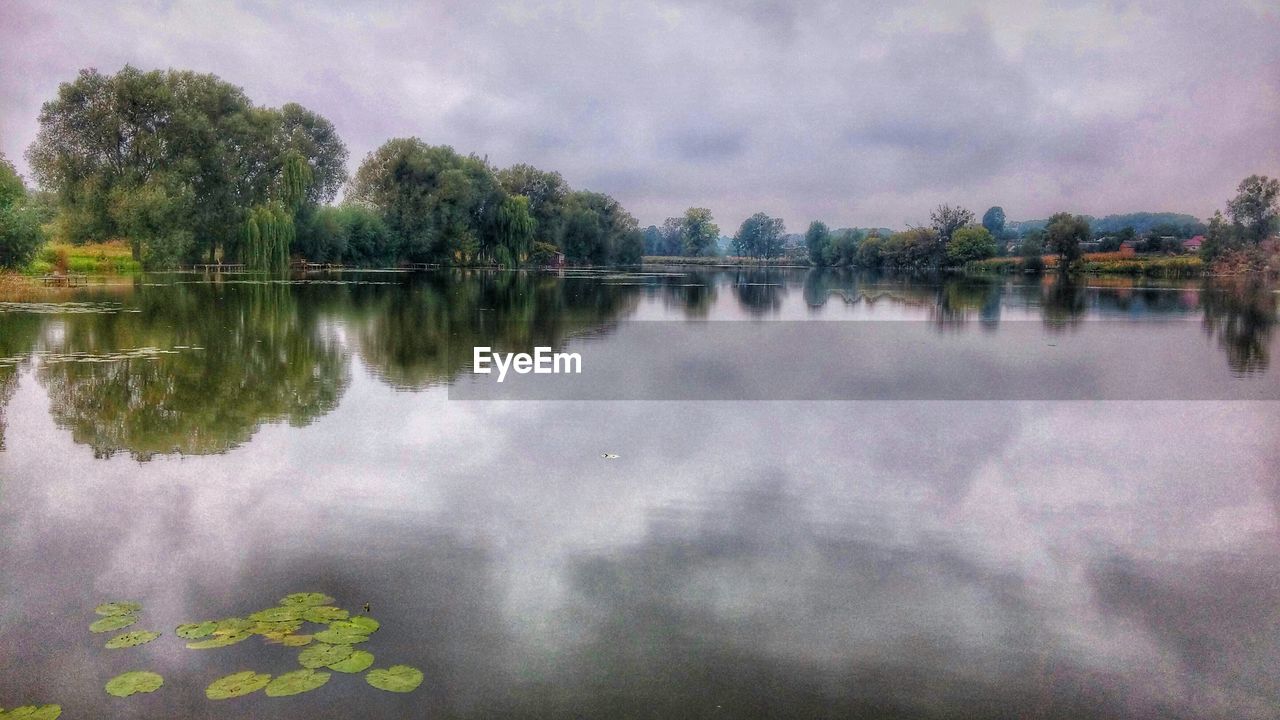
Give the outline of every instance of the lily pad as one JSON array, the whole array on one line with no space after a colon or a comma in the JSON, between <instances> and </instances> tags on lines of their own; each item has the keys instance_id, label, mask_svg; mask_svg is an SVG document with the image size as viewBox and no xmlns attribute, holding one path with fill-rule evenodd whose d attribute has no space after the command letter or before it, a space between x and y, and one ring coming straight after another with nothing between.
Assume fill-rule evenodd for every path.
<instances>
[{"instance_id":1,"label":"lily pad","mask_svg":"<svg viewBox=\"0 0 1280 720\"><path fill-rule=\"evenodd\" d=\"M373 669L366 676L366 682L376 688L392 692L409 692L417 688L423 680L423 673L415 668L403 665L396 665L386 669Z\"/></svg>"},{"instance_id":2,"label":"lily pad","mask_svg":"<svg viewBox=\"0 0 1280 720\"><path fill-rule=\"evenodd\" d=\"M252 671L243 671L226 676L214 681L206 689L206 696L212 700L220 700L238 697L255 692L267 686L271 680L271 675Z\"/></svg>"},{"instance_id":3,"label":"lily pad","mask_svg":"<svg viewBox=\"0 0 1280 720\"><path fill-rule=\"evenodd\" d=\"M250 620L261 622L281 622L301 619L306 611L305 607L298 605L292 606L283 606L270 608L256 612L248 616Z\"/></svg>"},{"instance_id":4,"label":"lily pad","mask_svg":"<svg viewBox=\"0 0 1280 720\"><path fill-rule=\"evenodd\" d=\"M100 618L89 625L90 632L97 633L108 632L121 629L132 625L138 621L137 615L113 615Z\"/></svg>"},{"instance_id":5,"label":"lily pad","mask_svg":"<svg viewBox=\"0 0 1280 720\"><path fill-rule=\"evenodd\" d=\"M255 634L266 635L276 634L281 635L289 634L295 632L301 628L302 624L302 620L292 620L294 621L274 622L256 622L245 631Z\"/></svg>"},{"instance_id":6,"label":"lily pad","mask_svg":"<svg viewBox=\"0 0 1280 720\"><path fill-rule=\"evenodd\" d=\"M353 648L349 645L337 645L322 643L317 643L308 647L301 652L298 659L300 664L305 668L314 669L334 664L343 660L353 654Z\"/></svg>"},{"instance_id":7,"label":"lily pad","mask_svg":"<svg viewBox=\"0 0 1280 720\"><path fill-rule=\"evenodd\" d=\"M317 606L306 609L302 616L303 619L311 623L323 624L345 620L349 617L349 611L333 606Z\"/></svg>"},{"instance_id":8,"label":"lily pad","mask_svg":"<svg viewBox=\"0 0 1280 720\"><path fill-rule=\"evenodd\" d=\"M330 629L341 630L348 629L357 631L367 635L377 631L381 624L376 620L368 616L361 615L352 617L347 620L343 621L334 622L330 624Z\"/></svg>"},{"instance_id":9,"label":"lily pad","mask_svg":"<svg viewBox=\"0 0 1280 720\"><path fill-rule=\"evenodd\" d=\"M209 649L229 646L240 642L251 637L251 633L241 631L223 634L219 634L207 639L187 643L186 647L190 649Z\"/></svg>"},{"instance_id":10,"label":"lily pad","mask_svg":"<svg viewBox=\"0 0 1280 720\"><path fill-rule=\"evenodd\" d=\"M319 606L332 604L334 599L321 593L313 592L304 592L302 593L293 593L281 599L279 604L284 605L307 607Z\"/></svg>"},{"instance_id":11,"label":"lily pad","mask_svg":"<svg viewBox=\"0 0 1280 720\"><path fill-rule=\"evenodd\" d=\"M367 634L351 629L334 629L332 628L319 632L315 634L315 639L325 643L340 645L351 645L364 642L369 639Z\"/></svg>"},{"instance_id":12,"label":"lily pad","mask_svg":"<svg viewBox=\"0 0 1280 720\"><path fill-rule=\"evenodd\" d=\"M316 689L324 685L330 678L332 674L312 669L304 669L283 674L276 677L266 686L265 693L271 697L289 696Z\"/></svg>"},{"instance_id":13,"label":"lily pad","mask_svg":"<svg viewBox=\"0 0 1280 720\"><path fill-rule=\"evenodd\" d=\"M147 643L159 637L161 633L149 631L133 631L118 635L110 639L104 646L109 649L116 649L133 647Z\"/></svg>"},{"instance_id":14,"label":"lily pad","mask_svg":"<svg viewBox=\"0 0 1280 720\"><path fill-rule=\"evenodd\" d=\"M290 634L275 640L286 647L302 647L310 644L314 638L312 635L294 635Z\"/></svg>"},{"instance_id":15,"label":"lily pad","mask_svg":"<svg viewBox=\"0 0 1280 720\"><path fill-rule=\"evenodd\" d=\"M218 625L215 621L207 621L198 623L188 623L178 626L175 631L178 636L184 639L194 640L206 637L212 634L217 629Z\"/></svg>"},{"instance_id":16,"label":"lily pad","mask_svg":"<svg viewBox=\"0 0 1280 720\"><path fill-rule=\"evenodd\" d=\"M118 697L127 697L136 693L152 693L163 685L163 678L154 672L144 671L130 671L117 676L106 683L105 689L108 694Z\"/></svg>"},{"instance_id":17,"label":"lily pad","mask_svg":"<svg viewBox=\"0 0 1280 720\"><path fill-rule=\"evenodd\" d=\"M111 602L100 605L95 608L95 613L99 615L108 616L134 614L142 609L141 604L134 602L123 601L125 602Z\"/></svg>"},{"instance_id":18,"label":"lily pad","mask_svg":"<svg viewBox=\"0 0 1280 720\"><path fill-rule=\"evenodd\" d=\"M0 718L7 720L56 720L61 716L62 708L58 705L46 705L42 706L23 706L5 712L0 709Z\"/></svg>"},{"instance_id":19,"label":"lily pad","mask_svg":"<svg viewBox=\"0 0 1280 720\"><path fill-rule=\"evenodd\" d=\"M370 667L374 660L373 654L363 650L354 650L350 656L339 662L326 666L332 670L345 673L357 673L362 672Z\"/></svg>"},{"instance_id":20,"label":"lily pad","mask_svg":"<svg viewBox=\"0 0 1280 720\"><path fill-rule=\"evenodd\" d=\"M221 634L237 633L246 631L253 626L254 622L243 618L234 617L220 620L216 622L216 628L214 632Z\"/></svg>"}]
</instances>

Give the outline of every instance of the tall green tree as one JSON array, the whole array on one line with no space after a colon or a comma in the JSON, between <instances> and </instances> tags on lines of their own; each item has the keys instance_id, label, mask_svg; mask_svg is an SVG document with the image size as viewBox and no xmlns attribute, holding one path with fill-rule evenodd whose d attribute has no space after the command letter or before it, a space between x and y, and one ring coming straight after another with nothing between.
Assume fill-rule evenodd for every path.
<instances>
[{"instance_id":1,"label":"tall green tree","mask_svg":"<svg viewBox=\"0 0 1280 720\"><path fill-rule=\"evenodd\" d=\"M1251 175L1239 183L1236 196L1228 201L1227 208L1228 214L1240 230L1242 237L1256 243L1268 237L1275 228L1280 211L1280 180L1258 175Z\"/></svg>"},{"instance_id":2,"label":"tall green tree","mask_svg":"<svg viewBox=\"0 0 1280 720\"><path fill-rule=\"evenodd\" d=\"M492 258L502 267L513 267L525 263L528 259L533 247L536 223L531 214L529 198L522 195L505 198L499 209L497 221L497 236Z\"/></svg>"},{"instance_id":3,"label":"tall green tree","mask_svg":"<svg viewBox=\"0 0 1280 720\"><path fill-rule=\"evenodd\" d=\"M560 173L541 170L529 164L518 164L498 171L497 176L502 189L509 195L528 197L530 215L535 220L535 241L554 243L559 231L559 225L563 218L564 204L570 189Z\"/></svg>"},{"instance_id":4,"label":"tall green tree","mask_svg":"<svg viewBox=\"0 0 1280 720\"><path fill-rule=\"evenodd\" d=\"M831 233L827 225L820 221L812 221L806 231L805 240L810 262L816 265L826 264L824 256L824 252L830 240Z\"/></svg>"},{"instance_id":5,"label":"tall green tree","mask_svg":"<svg viewBox=\"0 0 1280 720\"><path fill-rule=\"evenodd\" d=\"M782 218L773 218L761 212L753 215L743 222L733 240L733 246L736 253L743 256L771 258L781 255L783 246L784 224Z\"/></svg>"},{"instance_id":6,"label":"tall green tree","mask_svg":"<svg viewBox=\"0 0 1280 720\"><path fill-rule=\"evenodd\" d=\"M1087 219L1082 216L1064 212L1060 212L1051 216L1045 228L1045 233L1048 250L1058 254L1062 260L1058 269L1065 271L1069 263L1081 257L1080 243L1087 241L1090 236L1090 227Z\"/></svg>"},{"instance_id":7,"label":"tall green tree","mask_svg":"<svg viewBox=\"0 0 1280 720\"><path fill-rule=\"evenodd\" d=\"M998 240L1004 236L1006 221L1006 214L1002 207L998 206L993 206L986 211L982 218L982 226L990 233L992 237Z\"/></svg>"},{"instance_id":8,"label":"tall green tree","mask_svg":"<svg viewBox=\"0 0 1280 720\"><path fill-rule=\"evenodd\" d=\"M714 223L712 214L709 209L692 207L687 209L682 219L681 232L681 243L684 256L708 256L716 254L716 244L719 237L719 226Z\"/></svg>"},{"instance_id":9,"label":"tall green tree","mask_svg":"<svg viewBox=\"0 0 1280 720\"><path fill-rule=\"evenodd\" d=\"M949 242L954 232L960 228L973 224L976 218L972 212L962 207L944 204L937 207L931 214L931 226L936 232L938 241L944 246Z\"/></svg>"},{"instance_id":10,"label":"tall green tree","mask_svg":"<svg viewBox=\"0 0 1280 720\"><path fill-rule=\"evenodd\" d=\"M947 259L957 265L963 265L970 262L992 257L997 253L996 241L991 232L984 225L968 225L953 232L951 240L947 245Z\"/></svg>"},{"instance_id":11,"label":"tall green tree","mask_svg":"<svg viewBox=\"0 0 1280 720\"><path fill-rule=\"evenodd\" d=\"M26 265L33 257L44 241L37 210L29 203L26 187L14 168L4 156L0 154L0 268L17 268Z\"/></svg>"}]
</instances>

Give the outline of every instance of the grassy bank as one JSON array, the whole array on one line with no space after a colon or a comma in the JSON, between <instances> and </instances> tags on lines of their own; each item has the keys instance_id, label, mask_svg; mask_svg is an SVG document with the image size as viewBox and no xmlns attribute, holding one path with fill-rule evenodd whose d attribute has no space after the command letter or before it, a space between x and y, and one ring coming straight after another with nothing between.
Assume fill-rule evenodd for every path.
<instances>
[{"instance_id":1,"label":"grassy bank","mask_svg":"<svg viewBox=\"0 0 1280 720\"><path fill-rule=\"evenodd\" d=\"M1141 256L1118 253L1088 253L1071 266L1071 270L1082 274L1140 276L1173 279L1200 277L1206 272L1206 265L1203 260L1196 256ZM1021 257L999 257L974 262L967 265L965 271L983 274L1022 273L1029 268L1035 269L1035 260ZM1058 256L1045 256L1039 260L1042 267L1047 270L1056 269L1059 262Z\"/></svg>"},{"instance_id":2,"label":"grassy bank","mask_svg":"<svg viewBox=\"0 0 1280 720\"><path fill-rule=\"evenodd\" d=\"M78 245L59 243L48 243L22 272L29 275L45 275L53 273L63 273L97 275L124 275L140 273L142 268L139 262L133 259L131 249L124 241L116 241Z\"/></svg>"},{"instance_id":3,"label":"grassy bank","mask_svg":"<svg viewBox=\"0 0 1280 720\"><path fill-rule=\"evenodd\" d=\"M715 267L809 267L808 263L789 258L762 258L727 256L697 257L671 256L643 256L642 265L693 265Z\"/></svg>"}]
</instances>

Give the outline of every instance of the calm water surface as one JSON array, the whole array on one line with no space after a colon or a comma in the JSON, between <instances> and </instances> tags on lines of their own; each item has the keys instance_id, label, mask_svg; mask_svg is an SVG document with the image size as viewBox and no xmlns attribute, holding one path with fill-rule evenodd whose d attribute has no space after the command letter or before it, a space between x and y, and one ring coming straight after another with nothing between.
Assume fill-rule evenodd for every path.
<instances>
[{"instance_id":1,"label":"calm water surface","mask_svg":"<svg viewBox=\"0 0 1280 720\"><path fill-rule=\"evenodd\" d=\"M743 718L1280 718L1280 380L1275 287L1244 282L1136 287L1129 281L923 280L811 272L666 270L650 274L376 273L317 276L293 284L169 274L116 285L0 297L0 708L56 701L70 718ZM277 674L298 668L295 650L252 639L225 649L190 651L171 632L179 622L244 615L294 591L326 591L347 608L367 602L383 626L368 645L379 667L401 663L422 668L427 680L410 695L383 693L348 675L304 696L210 702L202 691L211 680L246 668ZM478 343L515 351L546 345L595 358L644 392L628 394L585 372L571 399L467 401L469 347ZM829 343L830 333L793 333L786 353L750 346L751 333L821 321L887 321L910 337L902 343ZM87 629L96 603L127 598L146 605L139 627L167 633L142 648L110 651ZM103 694L103 682L126 669L155 669L167 679L160 692L119 700ZM765 402L733 401L734 387L783 388ZM814 383L831 383L835 400L808 402ZM1060 395L1077 376L1094 379L1081 397ZM883 395L851 382L878 371ZM681 329L680 343L645 334L656 327ZM1004 379L1013 391L982 399Z\"/></svg>"}]
</instances>

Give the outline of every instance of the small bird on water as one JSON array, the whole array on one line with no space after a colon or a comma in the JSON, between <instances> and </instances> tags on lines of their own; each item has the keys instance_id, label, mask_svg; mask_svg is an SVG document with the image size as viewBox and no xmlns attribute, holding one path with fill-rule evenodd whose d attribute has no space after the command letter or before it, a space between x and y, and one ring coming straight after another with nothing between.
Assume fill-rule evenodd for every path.
<instances>
[{"instance_id":1,"label":"small bird on water","mask_svg":"<svg viewBox=\"0 0 1280 720\"><path fill-rule=\"evenodd\" d=\"M363 607L363 611L366 613L370 613L370 604L369 602L365 602L362 607Z\"/></svg>"}]
</instances>

